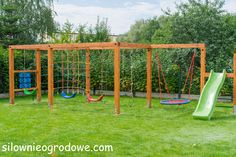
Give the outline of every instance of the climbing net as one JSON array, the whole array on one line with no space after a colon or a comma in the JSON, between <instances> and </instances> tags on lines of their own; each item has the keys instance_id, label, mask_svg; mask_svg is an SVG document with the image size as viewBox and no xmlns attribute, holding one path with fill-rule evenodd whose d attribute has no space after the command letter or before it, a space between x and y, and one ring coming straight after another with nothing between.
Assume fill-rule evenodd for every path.
<instances>
[{"instance_id":1,"label":"climbing net","mask_svg":"<svg viewBox=\"0 0 236 157\"><path fill-rule=\"evenodd\" d=\"M78 93L84 93L85 83L85 63L84 58L85 53L82 51L75 50L71 51L67 50L68 51L57 51L55 52L55 56L56 64L54 64L54 77L56 88L57 93L60 93L62 97L67 98L74 98L77 94Z\"/></svg>"}]
</instances>

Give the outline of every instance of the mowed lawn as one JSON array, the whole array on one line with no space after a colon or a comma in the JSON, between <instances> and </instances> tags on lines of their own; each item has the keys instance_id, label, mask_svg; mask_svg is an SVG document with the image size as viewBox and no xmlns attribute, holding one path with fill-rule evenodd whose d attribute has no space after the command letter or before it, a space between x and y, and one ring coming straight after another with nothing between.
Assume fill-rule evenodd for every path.
<instances>
[{"instance_id":1,"label":"mowed lawn","mask_svg":"<svg viewBox=\"0 0 236 157\"><path fill-rule=\"evenodd\" d=\"M188 105L182 106L161 106L158 99L153 99L153 109L146 108L146 100L143 98L136 98L132 99L128 97L121 97L121 116L114 116L113 97L105 97L105 102L88 104L83 96L79 96L74 99L64 99L56 95L55 102L55 109L51 113L47 105L47 99L45 96L42 102L37 104L33 102L31 97L17 97L15 106L9 106L8 99L0 99L0 156L9 157L51 156L45 152L1 152L2 145L12 142L15 144L22 144L59 145L66 145L69 143L79 145L113 145L113 152L55 152L56 156L62 157L75 156L73 157L84 156L89 156L126 157L130 156L139 157L180 157L184 156L201 157L229 156L236 157L236 116L232 115L232 108L216 108L212 120L210 121L195 120L191 116L198 102L194 101ZM230 105L232 104L218 103L216 105Z\"/></svg>"}]
</instances>

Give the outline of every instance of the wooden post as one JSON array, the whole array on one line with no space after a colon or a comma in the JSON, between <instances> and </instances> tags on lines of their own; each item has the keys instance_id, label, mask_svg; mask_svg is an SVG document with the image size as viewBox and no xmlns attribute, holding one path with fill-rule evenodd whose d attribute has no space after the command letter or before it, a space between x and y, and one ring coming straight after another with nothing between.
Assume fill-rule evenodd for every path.
<instances>
[{"instance_id":1,"label":"wooden post","mask_svg":"<svg viewBox=\"0 0 236 157\"><path fill-rule=\"evenodd\" d=\"M86 49L86 95L89 94L90 94L90 50L88 49Z\"/></svg>"},{"instance_id":2,"label":"wooden post","mask_svg":"<svg viewBox=\"0 0 236 157\"><path fill-rule=\"evenodd\" d=\"M147 64L146 62L147 68L147 83L146 90L147 90L146 97L147 101L147 105L150 109L152 107L151 103L152 95L152 49L150 49L152 48L148 49L147 54Z\"/></svg>"},{"instance_id":3,"label":"wooden post","mask_svg":"<svg viewBox=\"0 0 236 157\"><path fill-rule=\"evenodd\" d=\"M9 101L12 106L14 103L15 94L14 91L15 86L14 77L14 50L11 48L9 48L9 89L10 101Z\"/></svg>"},{"instance_id":4,"label":"wooden post","mask_svg":"<svg viewBox=\"0 0 236 157\"><path fill-rule=\"evenodd\" d=\"M234 67L233 71L234 69L233 76L233 113L236 114L236 50L234 53L233 64L233 69Z\"/></svg>"},{"instance_id":5,"label":"wooden post","mask_svg":"<svg viewBox=\"0 0 236 157\"><path fill-rule=\"evenodd\" d=\"M40 102L41 100L42 95L41 92L41 53L39 49L37 49L36 52L36 80L37 94L37 102Z\"/></svg>"},{"instance_id":6,"label":"wooden post","mask_svg":"<svg viewBox=\"0 0 236 157\"><path fill-rule=\"evenodd\" d=\"M205 79L206 65L205 61L206 59L206 50L205 46L203 47L201 47L201 55L200 53L201 57L201 61L199 62L201 62L200 75L201 73L200 78L200 94L205 84Z\"/></svg>"},{"instance_id":7,"label":"wooden post","mask_svg":"<svg viewBox=\"0 0 236 157\"><path fill-rule=\"evenodd\" d=\"M54 80L53 71L54 67L53 58L53 50L54 49L50 48L48 50L48 104L51 110L53 109L53 102L54 86Z\"/></svg>"},{"instance_id":8,"label":"wooden post","mask_svg":"<svg viewBox=\"0 0 236 157\"><path fill-rule=\"evenodd\" d=\"M114 100L115 114L118 115L120 114L120 43L117 43L117 44L114 50Z\"/></svg>"}]
</instances>

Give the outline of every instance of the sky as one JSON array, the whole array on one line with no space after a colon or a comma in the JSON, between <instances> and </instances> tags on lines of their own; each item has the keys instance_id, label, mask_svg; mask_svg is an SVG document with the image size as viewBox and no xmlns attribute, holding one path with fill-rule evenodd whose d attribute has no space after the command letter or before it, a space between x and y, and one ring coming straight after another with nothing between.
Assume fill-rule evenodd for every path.
<instances>
[{"instance_id":1,"label":"sky","mask_svg":"<svg viewBox=\"0 0 236 157\"><path fill-rule=\"evenodd\" d=\"M124 33L128 31L131 25L135 23L136 20L143 19L147 19L155 16L159 16L163 14L162 9L171 8L173 11L175 7L175 3L179 3L187 0L58 0L55 4L54 8L57 14L55 18L56 21L61 24L65 23L67 20L76 26L80 24L85 24L89 26L91 25L95 25L97 21L97 17L108 19L108 24L111 29L111 34L116 34L116 35ZM226 0L226 5L225 3L224 9L232 13L236 13L236 0Z\"/></svg>"}]
</instances>

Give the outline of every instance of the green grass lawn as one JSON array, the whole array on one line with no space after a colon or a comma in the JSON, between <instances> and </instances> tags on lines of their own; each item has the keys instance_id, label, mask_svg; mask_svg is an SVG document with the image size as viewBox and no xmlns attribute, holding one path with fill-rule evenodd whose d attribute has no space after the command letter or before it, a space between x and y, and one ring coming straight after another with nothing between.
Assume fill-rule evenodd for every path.
<instances>
[{"instance_id":1,"label":"green grass lawn","mask_svg":"<svg viewBox=\"0 0 236 157\"><path fill-rule=\"evenodd\" d=\"M44 152L1 152L2 145L12 142L15 144L32 144L34 143L42 145L66 145L69 143L79 145L84 145L107 144L113 146L113 152L56 152L55 154L60 157L76 156L92 156L123 157L134 156L155 157L160 156L167 157L188 156L197 157L236 156L236 117L233 116L230 108L216 108L211 121L194 120L191 115L195 108L197 102L192 102L188 105L184 106L161 106L158 99L153 100L153 109L146 108L146 100L143 98L138 98L132 99L127 97L121 98L121 115L115 117L113 107L113 97L105 97L105 102L89 104L85 102L84 97L77 97L74 99L64 99L59 96L55 98L55 108L53 112L48 109L46 96L41 103L34 103L30 97L24 97L16 98L16 102L15 106L9 106L7 99L0 99L0 156L8 157L41 156L51 156ZM219 103L216 105L231 105Z\"/></svg>"}]
</instances>

